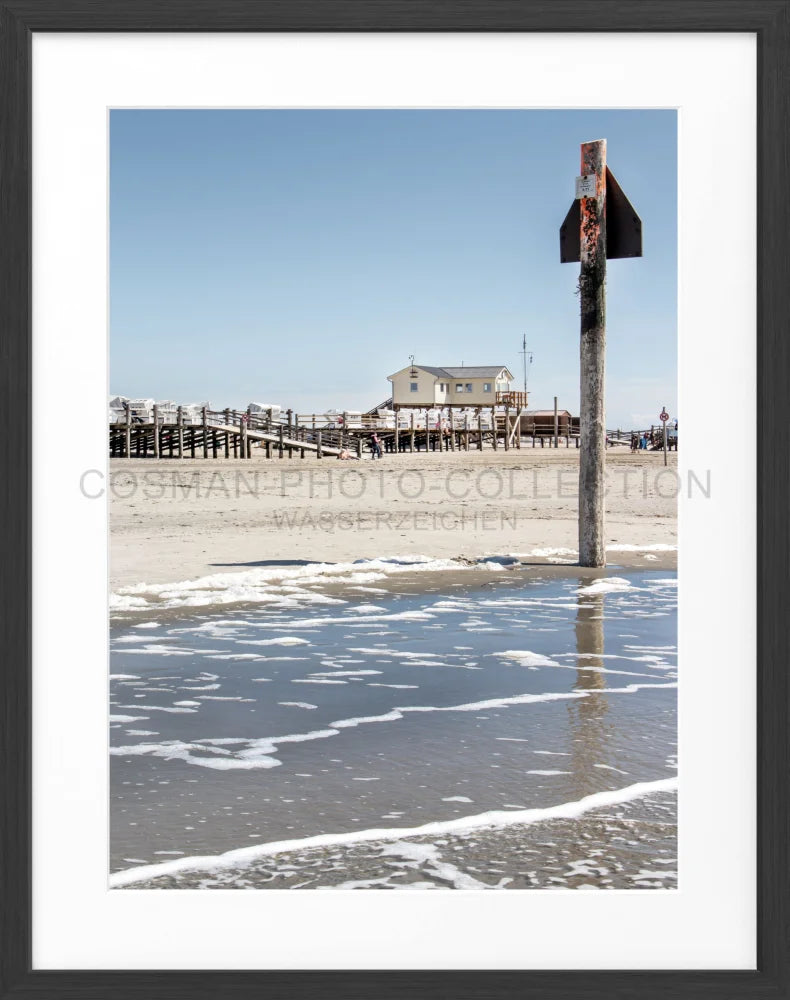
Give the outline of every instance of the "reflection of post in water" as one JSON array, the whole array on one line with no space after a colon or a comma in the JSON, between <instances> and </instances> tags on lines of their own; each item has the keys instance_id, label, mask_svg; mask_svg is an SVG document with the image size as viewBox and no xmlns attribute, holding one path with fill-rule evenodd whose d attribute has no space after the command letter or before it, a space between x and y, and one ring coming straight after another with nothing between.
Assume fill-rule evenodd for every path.
<instances>
[{"instance_id":1,"label":"reflection of post in water","mask_svg":"<svg viewBox=\"0 0 790 1000\"><path fill-rule=\"evenodd\" d=\"M568 708L571 742L570 747L573 777L579 798L601 789L603 772L594 765L606 762L606 748L611 728L604 720L608 710L608 700L602 692L605 688L605 674L598 669L604 667L604 594L578 594L578 606L575 630L578 659L577 664L576 690L589 692L586 697L569 701Z\"/></svg>"}]
</instances>

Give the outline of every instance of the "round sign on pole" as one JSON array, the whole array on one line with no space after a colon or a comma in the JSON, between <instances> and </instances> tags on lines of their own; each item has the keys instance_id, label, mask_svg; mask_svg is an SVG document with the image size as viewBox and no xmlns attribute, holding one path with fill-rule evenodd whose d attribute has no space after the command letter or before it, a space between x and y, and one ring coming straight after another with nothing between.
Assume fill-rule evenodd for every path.
<instances>
[{"instance_id":1,"label":"round sign on pole","mask_svg":"<svg viewBox=\"0 0 790 1000\"><path fill-rule=\"evenodd\" d=\"M662 422L666 422L669 418L669 414L664 410L663 409L660 415L660 419Z\"/></svg>"}]
</instances>

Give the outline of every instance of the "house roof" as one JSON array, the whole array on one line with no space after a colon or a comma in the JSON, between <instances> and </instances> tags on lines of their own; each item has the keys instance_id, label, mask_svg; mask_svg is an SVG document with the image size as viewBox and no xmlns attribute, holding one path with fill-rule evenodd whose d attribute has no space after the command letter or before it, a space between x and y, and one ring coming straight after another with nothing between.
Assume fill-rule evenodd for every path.
<instances>
[{"instance_id":1,"label":"house roof","mask_svg":"<svg viewBox=\"0 0 790 1000\"><path fill-rule=\"evenodd\" d=\"M469 377L473 378L496 377L503 369L507 370L505 365L498 366L473 366L451 367L445 368L444 371L450 378L458 378Z\"/></svg>"},{"instance_id":2,"label":"house roof","mask_svg":"<svg viewBox=\"0 0 790 1000\"><path fill-rule=\"evenodd\" d=\"M496 378L504 369L512 379L512 375L505 365L492 366L435 367L419 364L413 366L422 371L428 372L437 378L460 379L465 377L472 378Z\"/></svg>"},{"instance_id":3,"label":"house roof","mask_svg":"<svg viewBox=\"0 0 790 1000\"><path fill-rule=\"evenodd\" d=\"M524 411L523 416L529 417L532 416L549 416L553 417L554 414L554 410L545 409L543 410L528 410ZM564 415L571 416L570 410L562 409L557 410L558 416Z\"/></svg>"}]
</instances>

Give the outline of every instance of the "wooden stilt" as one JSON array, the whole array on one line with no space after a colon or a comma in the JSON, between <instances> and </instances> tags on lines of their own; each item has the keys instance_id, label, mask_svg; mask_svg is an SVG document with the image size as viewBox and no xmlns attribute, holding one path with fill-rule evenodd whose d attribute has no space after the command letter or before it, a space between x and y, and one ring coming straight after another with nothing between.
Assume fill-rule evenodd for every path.
<instances>
[{"instance_id":1,"label":"wooden stilt","mask_svg":"<svg viewBox=\"0 0 790 1000\"><path fill-rule=\"evenodd\" d=\"M153 412L153 451L155 460L160 458L160 442L158 416L158 405L154 403Z\"/></svg>"},{"instance_id":2,"label":"wooden stilt","mask_svg":"<svg viewBox=\"0 0 790 1000\"><path fill-rule=\"evenodd\" d=\"M125 406L125 458L131 458L131 410L127 402Z\"/></svg>"},{"instance_id":3,"label":"wooden stilt","mask_svg":"<svg viewBox=\"0 0 790 1000\"><path fill-rule=\"evenodd\" d=\"M178 427L177 431L178 437L178 458L183 460L184 454L184 430L183 407L179 405L177 412L177 421Z\"/></svg>"}]
</instances>

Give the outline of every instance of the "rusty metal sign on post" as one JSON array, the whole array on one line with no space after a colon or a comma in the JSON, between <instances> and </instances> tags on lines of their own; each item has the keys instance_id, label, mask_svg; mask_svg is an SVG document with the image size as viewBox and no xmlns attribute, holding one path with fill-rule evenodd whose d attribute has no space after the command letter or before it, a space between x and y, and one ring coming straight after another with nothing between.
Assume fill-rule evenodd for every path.
<instances>
[{"instance_id":1,"label":"rusty metal sign on post","mask_svg":"<svg viewBox=\"0 0 790 1000\"><path fill-rule=\"evenodd\" d=\"M575 189L576 197L560 229L561 262L580 262L580 450L579 489L579 565L587 567L605 567L604 502L605 450L606 446L605 413L606 265L608 259L642 257L642 222L606 164L606 139L581 144L581 176L576 176Z\"/></svg>"},{"instance_id":2,"label":"rusty metal sign on post","mask_svg":"<svg viewBox=\"0 0 790 1000\"><path fill-rule=\"evenodd\" d=\"M611 171L606 167L606 252L607 260L642 257L642 223ZM580 181L587 181L588 175L576 178L576 197L560 229L560 250L562 263L580 261L580 247L581 197L588 197L585 193L580 194ZM585 191L589 185L582 185Z\"/></svg>"}]
</instances>

